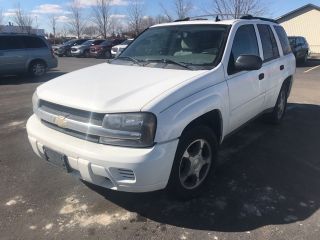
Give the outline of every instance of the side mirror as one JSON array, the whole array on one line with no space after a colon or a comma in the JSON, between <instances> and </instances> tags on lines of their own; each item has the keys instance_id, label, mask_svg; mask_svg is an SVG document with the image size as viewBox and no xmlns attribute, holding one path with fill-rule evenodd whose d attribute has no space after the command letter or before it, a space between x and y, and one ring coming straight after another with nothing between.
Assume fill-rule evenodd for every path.
<instances>
[{"instance_id":1,"label":"side mirror","mask_svg":"<svg viewBox=\"0 0 320 240\"><path fill-rule=\"evenodd\" d=\"M235 63L235 70L238 71L247 71L258 70L262 68L263 61L262 60L259 56L251 55L240 55L237 59Z\"/></svg>"}]
</instances>

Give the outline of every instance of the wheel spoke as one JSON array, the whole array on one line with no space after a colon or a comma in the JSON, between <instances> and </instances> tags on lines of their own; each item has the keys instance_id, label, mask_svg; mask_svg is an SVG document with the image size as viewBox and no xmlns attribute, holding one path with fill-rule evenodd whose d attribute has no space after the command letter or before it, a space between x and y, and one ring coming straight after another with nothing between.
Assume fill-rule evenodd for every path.
<instances>
[{"instance_id":1,"label":"wheel spoke","mask_svg":"<svg viewBox=\"0 0 320 240\"><path fill-rule=\"evenodd\" d=\"M184 156L183 154L183 158L189 159L190 157L190 155L188 151L189 150L185 151Z\"/></svg>"},{"instance_id":2,"label":"wheel spoke","mask_svg":"<svg viewBox=\"0 0 320 240\"><path fill-rule=\"evenodd\" d=\"M179 171L180 177L180 181L185 188L189 189L193 189L199 186L203 181L206 177L210 168L211 160L212 157L211 148L207 141L203 139L198 139L190 144L183 154L180 165Z\"/></svg>"},{"instance_id":3,"label":"wheel spoke","mask_svg":"<svg viewBox=\"0 0 320 240\"><path fill-rule=\"evenodd\" d=\"M181 181L184 182L191 176L194 175L195 171L194 173L194 170L191 165L190 166L187 172L182 175L181 177Z\"/></svg>"}]
</instances>

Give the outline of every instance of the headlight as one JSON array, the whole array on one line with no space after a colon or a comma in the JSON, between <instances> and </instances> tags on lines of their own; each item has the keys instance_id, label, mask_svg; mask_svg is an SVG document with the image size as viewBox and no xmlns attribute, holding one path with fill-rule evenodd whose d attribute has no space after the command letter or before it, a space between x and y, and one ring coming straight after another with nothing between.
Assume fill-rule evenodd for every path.
<instances>
[{"instance_id":1,"label":"headlight","mask_svg":"<svg viewBox=\"0 0 320 240\"><path fill-rule=\"evenodd\" d=\"M37 91L35 91L32 98L33 110L35 113L38 108L39 106L39 99L37 93Z\"/></svg>"},{"instance_id":2,"label":"headlight","mask_svg":"<svg viewBox=\"0 0 320 240\"><path fill-rule=\"evenodd\" d=\"M107 114L103 121L103 126L107 131L109 136L100 137L100 143L112 145L132 147L150 147L154 144L154 140L156 128L156 118L154 114L150 113L125 113L123 114Z\"/></svg>"}]
</instances>

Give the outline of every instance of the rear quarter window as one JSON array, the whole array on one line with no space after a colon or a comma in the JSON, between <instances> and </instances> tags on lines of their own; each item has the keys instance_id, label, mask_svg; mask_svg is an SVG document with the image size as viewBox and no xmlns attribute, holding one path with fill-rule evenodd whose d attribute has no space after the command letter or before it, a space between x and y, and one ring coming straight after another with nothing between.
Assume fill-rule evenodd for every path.
<instances>
[{"instance_id":1,"label":"rear quarter window","mask_svg":"<svg viewBox=\"0 0 320 240\"><path fill-rule=\"evenodd\" d=\"M285 31L283 27L279 26L274 26L274 28L278 36L283 50L283 54L286 55L290 54L292 51L291 49L289 40Z\"/></svg>"},{"instance_id":2,"label":"rear quarter window","mask_svg":"<svg viewBox=\"0 0 320 240\"><path fill-rule=\"evenodd\" d=\"M45 42L41 39L37 37L25 36L27 37L23 37L23 42L24 40L25 47L30 49L31 47L32 49L39 48L46 48L47 46Z\"/></svg>"},{"instance_id":3,"label":"rear quarter window","mask_svg":"<svg viewBox=\"0 0 320 240\"><path fill-rule=\"evenodd\" d=\"M274 35L270 26L265 24L258 24L258 28L262 44L264 56L264 62L267 62L277 58L280 56L276 40Z\"/></svg>"}]
</instances>

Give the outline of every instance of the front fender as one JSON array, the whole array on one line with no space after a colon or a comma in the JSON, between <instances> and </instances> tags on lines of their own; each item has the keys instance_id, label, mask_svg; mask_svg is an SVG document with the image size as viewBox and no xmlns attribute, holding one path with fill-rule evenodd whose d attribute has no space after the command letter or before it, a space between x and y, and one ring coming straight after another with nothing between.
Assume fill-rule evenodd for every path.
<instances>
[{"instance_id":1,"label":"front fender","mask_svg":"<svg viewBox=\"0 0 320 240\"><path fill-rule=\"evenodd\" d=\"M226 82L223 82L216 85L209 87L190 96L180 101L175 104L164 110L159 114L157 119L158 123L156 136L155 138L155 142L164 142L179 138L184 130L190 123L198 118L203 115L214 110L219 110L221 114L222 121L222 139L225 134L226 130L228 127L228 121L224 121L228 118L229 107L228 100L228 90Z\"/></svg>"}]
</instances>

